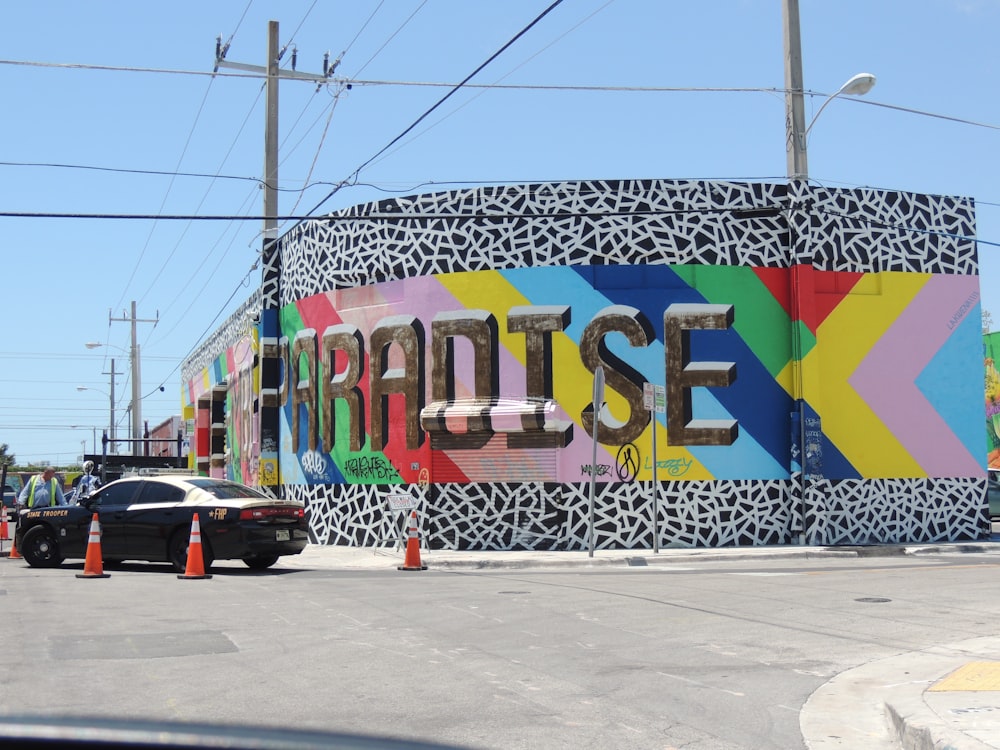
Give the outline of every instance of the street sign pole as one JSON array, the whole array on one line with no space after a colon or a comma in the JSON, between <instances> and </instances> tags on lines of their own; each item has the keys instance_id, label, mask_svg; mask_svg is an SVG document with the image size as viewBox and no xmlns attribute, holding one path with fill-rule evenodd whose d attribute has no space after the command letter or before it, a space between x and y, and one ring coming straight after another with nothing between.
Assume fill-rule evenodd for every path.
<instances>
[{"instance_id":1,"label":"street sign pole","mask_svg":"<svg viewBox=\"0 0 1000 750\"><path fill-rule=\"evenodd\" d=\"M589 557L593 557L595 548L595 492L596 488L598 431L599 417L604 397L605 380L603 366L599 364L594 372L593 395L592 458L590 473L591 477L589 505Z\"/></svg>"},{"instance_id":2,"label":"street sign pole","mask_svg":"<svg viewBox=\"0 0 1000 750\"><path fill-rule=\"evenodd\" d=\"M653 504L653 547L654 553L659 553L659 524L658 489L657 460L657 422L655 406L651 413L652 419L652 468L653 472L652 476Z\"/></svg>"},{"instance_id":3,"label":"street sign pole","mask_svg":"<svg viewBox=\"0 0 1000 750\"><path fill-rule=\"evenodd\" d=\"M651 412L652 438L652 511L653 545L654 554L659 552L659 513L658 490L657 445L657 413L665 413L665 387L646 382L644 386L644 406Z\"/></svg>"}]
</instances>

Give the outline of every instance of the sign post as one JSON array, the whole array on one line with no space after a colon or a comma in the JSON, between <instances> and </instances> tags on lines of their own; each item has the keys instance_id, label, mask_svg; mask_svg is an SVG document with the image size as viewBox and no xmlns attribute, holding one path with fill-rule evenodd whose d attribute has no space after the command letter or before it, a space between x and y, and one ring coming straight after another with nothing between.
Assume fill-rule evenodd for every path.
<instances>
[{"instance_id":1,"label":"sign post","mask_svg":"<svg viewBox=\"0 0 1000 750\"><path fill-rule=\"evenodd\" d=\"M593 447L592 451L591 476L589 511L589 557L593 557L595 548L595 502L598 432L600 413L604 398L605 380L603 366L599 364L594 372L593 395L593 418L592 435Z\"/></svg>"},{"instance_id":2,"label":"sign post","mask_svg":"<svg viewBox=\"0 0 1000 750\"><path fill-rule=\"evenodd\" d=\"M390 510L396 512L402 512L402 517L404 521L402 528L398 528L399 522L394 520L393 524L400 536L395 541L394 551L401 547L405 547L407 540L407 533L405 520L409 512L417 507L416 501L410 494L402 493L391 493L386 495L386 501Z\"/></svg>"},{"instance_id":3,"label":"sign post","mask_svg":"<svg viewBox=\"0 0 1000 750\"><path fill-rule=\"evenodd\" d=\"M659 553L659 514L658 491L657 458L657 413L665 413L665 387L644 382L644 406L651 411L652 435L652 484L653 506L652 520L653 530L653 547L654 553Z\"/></svg>"}]
</instances>

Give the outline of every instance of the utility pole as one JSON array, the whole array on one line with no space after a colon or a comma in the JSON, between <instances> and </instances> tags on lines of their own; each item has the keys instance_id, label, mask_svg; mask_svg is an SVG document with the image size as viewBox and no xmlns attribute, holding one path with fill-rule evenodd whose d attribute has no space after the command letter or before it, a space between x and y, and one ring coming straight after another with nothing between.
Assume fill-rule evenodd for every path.
<instances>
[{"instance_id":1,"label":"utility pole","mask_svg":"<svg viewBox=\"0 0 1000 750\"><path fill-rule=\"evenodd\" d=\"M131 417L132 455L138 455L135 450L140 444L142 437L141 404L141 374L140 347L137 341L137 322L158 324L158 311L156 319L138 319L136 315L136 301L131 301L131 317L125 317L124 312L122 318L112 318L109 313L109 322L131 322L131 351L130 349L132 391L130 407Z\"/></svg>"},{"instance_id":2,"label":"utility pole","mask_svg":"<svg viewBox=\"0 0 1000 750\"><path fill-rule=\"evenodd\" d=\"M110 372L101 373L110 375L110 392L109 435L111 442L111 453L117 455L118 451L116 439L115 408L115 390L116 380L115 361L112 357Z\"/></svg>"},{"instance_id":3,"label":"utility pole","mask_svg":"<svg viewBox=\"0 0 1000 750\"><path fill-rule=\"evenodd\" d=\"M801 180L808 180L808 172L801 43L798 0L783 0L783 9L785 77L787 175L790 181Z\"/></svg>"},{"instance_id":4,"label":"utility pole","mask_svg":"<svg viewBox=\"0 0 1000 750\"><path fill-rule=\"evenodd\" d=\"M330 65L328 51L324 57L322 74L301 73L295 70L297 54L293 46L290 71L279 69L279 62L287 47L279 49L279 22L272 20L268 24L267 64L262 66L231 62L225 59L229 44L223 45L220 36L216 44L215 71L222 67L263 74L266 78L266 103L262 267L262 310L259 335L262 354L260 389L260 468L257 483L262 486L277 487L280 475L278 458L279 428L278 388L280 375L277 364L278 352L278 327L280 259L277 253L278 177L278 83L281 78L313 81L320 85L326 83L333 74L341 59Z\"/></svg>"},{"instance_id":5,"label":"utility pole","mask_svg":"<svg viewBox=\"0 0 1000 750\"><path fill-rule=\"evenodd\" d=\"M312 81L318 84L326 83L333 75L340 62L340 57L331 65L329 61L329 52L325 53L321 75L296 71L297 51L293 46L290 70L281 70L278 65L287 48L279 48L279 23L272 19L268 24L267 64L263 66L228 61L225 57L229 48L229 44L222 45L221 37L217 38L216 47L215 72L222 67L266 75L266 118L265 127L263 237L265 259L277 237L278 184L278 82L280 78Z\"/></svg>"}]
</instances>

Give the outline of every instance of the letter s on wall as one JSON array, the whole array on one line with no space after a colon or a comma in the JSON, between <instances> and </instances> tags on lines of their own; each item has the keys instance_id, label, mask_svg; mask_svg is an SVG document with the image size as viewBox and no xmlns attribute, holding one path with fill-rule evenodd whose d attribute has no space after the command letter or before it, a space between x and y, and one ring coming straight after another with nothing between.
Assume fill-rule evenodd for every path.
<instances>
[{"instance_id":1,"label":"letter s on wall","mask_svg":"<svg viewBox=\"0 0 1000 750\"><path fill-rule=\"evenodd\" d=\"M642 434L650 420L650 414L643 404L643 384L645 380L641 374L610 351L604 339L609 333L622 333L633 347L648 346L656 337L649 319L637 308L624 305L613 305L600 310L587 325L581 336L579 347L582 362L593 374L600 364L604 367L607 387L622 396L630 407L627 421L608 425L603 418L599 421L597 438L600 443L620 446L632 442ZM589 434L593 429L593 404L589 404L581 413L582 423Z\"/></svg>"}]
</instances>

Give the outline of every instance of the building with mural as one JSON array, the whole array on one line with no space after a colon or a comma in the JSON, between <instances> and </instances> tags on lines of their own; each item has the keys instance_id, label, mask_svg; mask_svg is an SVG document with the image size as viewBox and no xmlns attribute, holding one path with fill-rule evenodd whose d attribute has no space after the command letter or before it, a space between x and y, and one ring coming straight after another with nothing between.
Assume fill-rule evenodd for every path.
<instances>
[{"instance_id":1,"label":"building with mural","mask_svg":"<svg viewBox=\"0 0 1000 750\"><path fill-rule=\"evenodd\" d=\"M183 364L184 418L193 426L189 466L306 502L314 542L372 546L398 530L389 495L409 494L418 505L424 540L434 549L553 549L687 547L780 544L855 544L979 539L987 534L981 322L974 205L970 199L871 189L834 190L797 183L628 180L507 185L424 194L359 205L297 224L266 251L261 287Z\"/></svg>"},{"instance_id":2,"label":"building with mural","mask_svg":"<svg viewBox=\"0 0 1000 750\"><path fill-rule=\"evenodd\" d=\"M987 459L989 467L1000 469L1000 369L1000 332L986 332L983 337L985 381L985 404L987 447Z\"/></svg>"}]
</instances>

